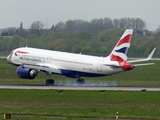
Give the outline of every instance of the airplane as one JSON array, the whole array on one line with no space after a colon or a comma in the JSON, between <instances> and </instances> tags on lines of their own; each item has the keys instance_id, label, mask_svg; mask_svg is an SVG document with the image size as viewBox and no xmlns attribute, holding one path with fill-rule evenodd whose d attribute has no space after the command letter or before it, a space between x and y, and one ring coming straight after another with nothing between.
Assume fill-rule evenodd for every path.
<instances>
[{"instance_id":1,"label":"airplane","mask_svg":"<svg viewBox=\"0 0 160 120\"><path fill-rule=\"evenodd\" d=\"M58 74L63 75L67 77L76 78L76 83L80 85L81 85L85 84L85 80L81 78L84 77L95 77L108 76L119 73L131 70L136 66L151 65L155 63L134 64L130 64L136 62L138 62L147 61L151 59L156 49L157 48L154 48L147 58L143 59L127 61L127 56L128 50L130 46L133 33L133 29L127 29L119 40L110 54L106 57L100 57L87 55L71 53L41 49L26 47L17 48L17 49L11 51L7 58L8 63L15 65L17 68L16 72L19 77L23 79L33 79L37 76L40 71L45 72L47 76L48 74L49 79L46 80L46 85L54 85L54 81L55 80L51 79L51 74Z\"/></svg>"}]
</instances>

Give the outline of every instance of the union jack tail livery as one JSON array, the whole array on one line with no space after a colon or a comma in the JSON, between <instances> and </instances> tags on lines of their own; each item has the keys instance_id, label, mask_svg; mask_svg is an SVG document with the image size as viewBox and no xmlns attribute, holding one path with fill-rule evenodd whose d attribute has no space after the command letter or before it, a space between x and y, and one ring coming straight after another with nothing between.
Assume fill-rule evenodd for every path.
<instances>
[{"instance_id":1,"label":"union jack tail livery","mask_svg":"<svg viewBox=\"0 0 160 120\"><path fill-rule=\"evenodd\" d=\"M126 62L127 59L128 49L130 46L132 36L133 32L133 30L129 29L127 29L122 36L118 42L109 56L111 61L117 61L119 65L120 66L121 66L123 70L127 71L132 69L135 67L131 64Z\"/></svg>"},{"instance_id":2,"label":"union jack tail livery","mask_svg":"<svg viewBox=\"0 0 160 120\"><path fill-rule=\"evenodd\" d=\"M128 49L130 46L132 36L133 32L133 30L127 29L122 36L114 48L110 55L110 60L113 61L122 61L120 62L125 61L127 60Z\"/></svg>"}]
</instances>

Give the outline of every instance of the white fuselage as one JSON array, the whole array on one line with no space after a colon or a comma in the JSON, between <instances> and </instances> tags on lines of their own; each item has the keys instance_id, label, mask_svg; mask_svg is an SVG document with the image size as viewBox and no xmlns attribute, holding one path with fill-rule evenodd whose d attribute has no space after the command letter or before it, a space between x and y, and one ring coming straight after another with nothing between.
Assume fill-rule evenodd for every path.
<instances>
[{"instance_id":1,"label":"white fuselage","mask_svg":"<svg viewBox=\"0 0 160 120\"><path fill-rule=\"evenodd\" d=\"M105 76L120 73L126 71L132 70L135 66L150 65L153 63L139 64L131 64L131 63L150 60L154 54L155 48L153 50L150 54L146 59L127 61L127 54L131 43L131 39L133 34L133 30L127 28L111 52L108 57L99 57L86 55L54 51L41 49L24 47L13 50L7 58L8 62L14 65L18 66L16 72L19 77L23 79L33 79L37 76L40 71L45 72L49 79L46 80L46 85L53 85L55 80L51 79L51 74L58 74L73 78L77 78L76 83L79 84L83 84L85 83L84 79L81 79L81 77L94 77Z\"/></svg>"},{"instance_id":2,"label":"white fuselage","mask_svg":"<svg viewBox=\"0 0 160 120\"><path fill-rule=\"evenodd\" d=\"M122 72L125 71L120 67L115 67L108 65L111 64L118 64L118 63L114 61L110 61L109 57L98 57L86 55L69 53L65 52L61 52L48 50L32 48L22 47L24 48L19 48L14 50L7 58L9 62L15 65L30 65L30 66L34 65L39 66L43 66L51 68L52 69L46 69L46 72L56 73L58 74L62 74L61 70L68 70L73 71L78 73L76 74L80 74L80 76L84 76L88 77L92 76L96 77L97 76L101 76L110 75Z\"/></svg>"}]
</instances>

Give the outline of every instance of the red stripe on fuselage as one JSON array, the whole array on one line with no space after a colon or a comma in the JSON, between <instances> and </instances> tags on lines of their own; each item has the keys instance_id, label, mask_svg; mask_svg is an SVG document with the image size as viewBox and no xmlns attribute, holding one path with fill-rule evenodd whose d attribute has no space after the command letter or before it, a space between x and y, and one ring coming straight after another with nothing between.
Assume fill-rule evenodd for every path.
<instances>
[{"instance_id":1,"label":"red stripe on fuselage","mask_svg":"<svg viewBox=\"0 0 160 120\"><path fill-rule=\"evenodd\" d=\"M117 47L124 43L130 43L131 42L132 34L130 34L126 36L122 39L120 40L119 41L116 46Z\"/></svg>"},{"instance_id":2,"label":"red stripe on fuselage","mask_svg":"<svg viewBox=\"0 0 160 120\"><path fill-rule=\"evenodd\" d=\"M16 51L16 53L28 54L28 52L20 51Z\"/></svg>"}]
</instances>

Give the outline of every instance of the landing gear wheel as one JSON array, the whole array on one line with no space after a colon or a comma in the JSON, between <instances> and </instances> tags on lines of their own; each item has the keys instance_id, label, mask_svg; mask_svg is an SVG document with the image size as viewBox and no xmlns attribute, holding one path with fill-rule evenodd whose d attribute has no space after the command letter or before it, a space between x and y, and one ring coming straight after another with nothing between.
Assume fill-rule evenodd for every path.
<instances>
[{"instance_id":1,"label":"landing gear wheel","mask_svg":"<svg viewBox=\"0 0 160 120\"><path fill-rule=\"evenodd\" d=\"M76 82L77 85L84 85L85 83L84 79L77 79Z\"/></svg>"},{"instance_id":2,"label":"landing gear wheel","mask_svg":"<svg viewBox=\"0 0 160 120\"><path fill-rule=\"evenodd\" d=\"M52 79L47 79L46 81L46 85L49 86L53 86L54 84L54 80Z\"/></svg>"}]
</instances>

